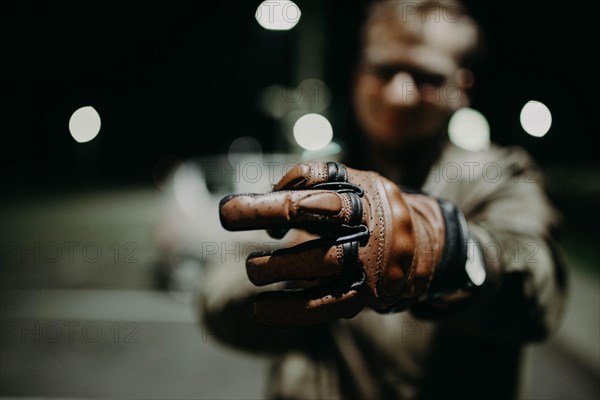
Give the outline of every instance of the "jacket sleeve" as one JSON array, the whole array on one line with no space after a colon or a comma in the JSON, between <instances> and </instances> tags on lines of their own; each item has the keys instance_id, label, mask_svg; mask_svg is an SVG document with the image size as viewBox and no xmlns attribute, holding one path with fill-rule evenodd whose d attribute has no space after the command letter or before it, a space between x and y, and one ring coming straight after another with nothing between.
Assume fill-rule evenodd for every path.
<instances>
[{"instance_id":1,"label":"jacket sleeve","mask_svg":"<svg viewBox=\"0 0 600 400\"><path fill-rule=\"evenodd\" d=\"M440 318L459 329L479 335L493 336L501 340L527 341L544 339L558 325L564 304L566 281L566 273L564 264L554 237L559 218L544 192L542 178L537 167L526 153L518 148L492 149L484 159L464 161L455 164L470 167L470 171L463 170L463 179L459 182L444 182L444 192L457 204L466 217L469 232L468 255L469 261L480 254L486 277L483 285L474 288L466 300L455 301L441 300L426 302L414 308L414 314L421 317ZM480 166L479 173L473 173L475 164Z\"/></svg>"}]
</instances>

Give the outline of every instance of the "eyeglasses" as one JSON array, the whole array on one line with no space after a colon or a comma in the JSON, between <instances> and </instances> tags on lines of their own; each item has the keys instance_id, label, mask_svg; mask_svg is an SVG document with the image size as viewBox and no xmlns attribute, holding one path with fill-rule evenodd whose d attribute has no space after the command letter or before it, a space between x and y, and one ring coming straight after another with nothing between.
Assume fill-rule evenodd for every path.
<instances>
[{"instance_id":1,"label":"eyeglasses","mask_svg":"<svg viewBox=\"0 0 600 400\"><path fill-rule=\"evenodd\" d=\"M408 73L412 78L417 86L426 85L437 87L441 87L444 83L446 79L444 75L438 74L416 69L416 68L404 65L396 64L391 64L387 65L383 64L384 65L368 65L364 66L366 72L379 78L384 81L390 81L396 74L403 72Z\"/></svg>"}]
</instances>

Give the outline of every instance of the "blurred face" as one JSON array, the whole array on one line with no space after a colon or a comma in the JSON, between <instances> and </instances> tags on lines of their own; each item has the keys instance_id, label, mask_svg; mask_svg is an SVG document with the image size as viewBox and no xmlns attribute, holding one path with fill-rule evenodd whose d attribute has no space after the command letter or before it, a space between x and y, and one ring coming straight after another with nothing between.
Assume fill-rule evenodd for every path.
<instances>
[{"instance_id":1,"label":"blurred face","mask_svg":"<svg viewBox=\"0 0 600 400\"><path fill-rule=\"evenodd\" d=\"M419 18L403 22L398 18L388 18L371 23L367 31L361 66L355 81L354 98L358 121L368 136L375 142L382 145L396 147L445 134L448 120L453 111L468 104L467 94L463 91L465 70L459 68L455 43L451 40L458 31L456 25L445 21L423 21Z\"/></svg>"}]
</instances>

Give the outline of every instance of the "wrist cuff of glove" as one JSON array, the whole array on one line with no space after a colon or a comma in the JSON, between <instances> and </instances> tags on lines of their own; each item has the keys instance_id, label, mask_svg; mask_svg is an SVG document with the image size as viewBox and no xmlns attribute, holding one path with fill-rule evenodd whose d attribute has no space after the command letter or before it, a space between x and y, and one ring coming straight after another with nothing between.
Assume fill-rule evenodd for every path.
<instances>
[{"instance_id":1,"label":"wrist cuff of glove","mask_svg":"<svg viewBox=\"0 0 600 400\"><path fill-rule=\"evenodd\" d=\"M456 205L444 200L438 199L438 201L445 225L445 239L443 251L440 263L436 270L428 290L428 298L437 297L475 286L470 278L466 268L469 237L469 232L467 223L463 214Z\"/></svg>"},{"instance_id":2,"label":"wrist cuff of glove","mask_svg":"<svg viewBox=\"0 0 600 400\"><path fill-rule=\"evenodd\" d=\"M393 306L378 312L385 313L391 313L405 310L419 304L423 301L435 300L449 294L464 290L469 290L482 284L481 276L485 280L485 271L472 273L474 268L483 268L482 256L479 255L479 248L474 249L477 254L470 259L468 253L471 241L467 222L464 215L456 205L441 199L437 199L445 225L444 244L440 262L435 271L425 297L420 299L408 298L401 301Z\"/></svg>"}]
</instances>

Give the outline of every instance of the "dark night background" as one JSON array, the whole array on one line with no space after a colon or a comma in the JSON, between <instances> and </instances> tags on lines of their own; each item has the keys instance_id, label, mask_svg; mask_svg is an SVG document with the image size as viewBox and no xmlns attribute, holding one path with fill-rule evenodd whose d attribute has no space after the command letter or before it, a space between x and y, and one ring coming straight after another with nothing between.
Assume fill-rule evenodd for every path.
<instances>
[{"instance_id":1,"label":"dark night background","mask_svg":"<svg viewBox=\"0 0 600 400\"><path fill-rule=\"evenodd\" d=\"M223 2L203 2L193 9L180 6L101 6L95 2L71 8L48 3L17 12L7 48L15 53L8 59L18 69L6 79L18 88L16 98L9 100L16 112L13 126L5 132L2 161L4 179L16 184L31 180L56 181L86 171L86 182L151 181L154 164L165 153L182 157L225 152L233 139L246 134L258 138L266 152L273 149L274 121L257 110L256 101L259 90L270 84L296 85L292 73L297 30L277 32L263 30L251 16L257 7L253 2ZM487 50L484 59L476 66L477 80L473 95L473 107L480 110L490 121L492 141L525 146L541 164L576 166L598 165L599 139L591 122L592 106L590 54L593 50L582 45L590 40L579 26L586 26L579 15L541 1L515 4L468 1L468 6L483 28ZM334 135L344 138L349 104L349 89L358 31L366 1L326 1L319 7L324 14L325 80L333 91ZM554 115L552 129L544 139L531 138L521 130L518 117L521 106L531 98L544 102ZM77 145L69 135L67 124L72 111L84 105L94 106L102 117L102 132L92 143ZM298 1L301 10L306 2Z\"/></svg>"}]
</instances>

